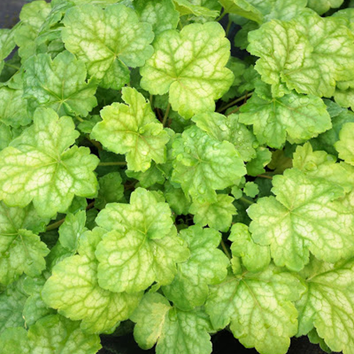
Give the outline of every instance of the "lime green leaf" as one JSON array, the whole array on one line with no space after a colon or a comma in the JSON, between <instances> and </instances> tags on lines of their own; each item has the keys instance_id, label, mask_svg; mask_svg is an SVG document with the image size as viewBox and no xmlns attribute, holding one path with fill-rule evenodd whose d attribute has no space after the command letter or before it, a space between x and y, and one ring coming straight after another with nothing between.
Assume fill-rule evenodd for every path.
<instances>
[{"instance_id":1,"label":"lime green leaf","mask_svg":"<svg viewBox=\"0 0 354 354\"><path fill-rule=\"evenodd\" d=\"M122 98L126 104L118 103L114 103L110 106L106 106L101 112L103 121L98 123L93 129L91 136L102 143L108 150L121 154L126 154L128 169L136 171L145 171L151 166L151 159L158 163L165 162L166 149L165 146L169 139L167 132L163 130L163 125L157 119L151 109L150 103L146 101L143 95L139 93L136 89L126 87L122 89Z\"/></svg>"},{"instance_id":2,"label":"lime green leaf","mask_svg":"<svg viewBox=\"0 0 354 354\"><path fill-rule=\"evenodd\" d=\"M252 54L260 57L256 64L256 70L261 74L264 81L272 85L276 93L284 82L290 90L295 88L297 92L321 96L331 97L335 89L336 81L349 80L353 78L347 74L354 72L351 60L354 54L353 35L348 28L344 26L341 19L329 17L321 18L312 11L304 11L301 15L289 22L275 20L262 25L260 29L250 33L248 51Z\"/></svg>"},{"instance_id":3,"label":"lime green leaf","mask_svg":"<svg viewBox=\"0 0 354 354\"><path fill-rule=\"evenodd\" d=\"M320 14L321 15L328 11L331 8L337 8L341 6L344 0L308 0L308 4L307 6L309 7Z\"/></svg>"},{"instance_id":4,"label":"lime green leaf","mask_svg":"<svg viewBox=\"0 0 354 354\"><path fill-rule=\"evenodd\" d=\"M141 21L150 23L156 36L165 30L176 29L179 19L179 14L176 10L172 0L138 0L134 2L134 7L139 16Z\"/></svg>"},{"instance_id":5,"label":"lime green leaf","mask_svg":"<svg viewBox=\"0 0 354 354\"><path fill-rule=\"evenodd\" d=\"M86 213L83 209L75 214L70 213L66 215L64 223L60 226L59 231L59 241L61 245L69 250L74 253L76 252L78 245L79 239L83 233L87 230L85 226L86 220Z\"/></svg>"},{"instance_id":6,"label":"lime green leaf","mask_svg":"<svg viewBox=\"0 0 354 354\"><path fill-rule=\"evenodd\" d=\"M275 174L282 174L286 169L291 168L293 167L293 163L292 159L288 156L286 154L284 150L274 150L276 151L272 151L272 158L271 162L267 165L267 169L268 168L275 171L272 172Z\"/></svg>"},{"instance_id":7,"label":"lime green leaf","mask_svg":"<svg viewBox=\"0 0 354 354\"><path fill-rule=\"evenodd\" d=\"M14 208L8 207L2 202L0 202L0 283L8 284L14 281L23 273L33 276L39 275L46 267L44 257L50 252L46 246L34 232L43 231L43 226L49 220L39 218L32 205L22 208Z\"/></svg>"},{"instance_id":8,"label":"lime green leaf","mask_svg":"<svg viewBox=\"0 0 354 354\"><path fill-rule=\"evenodd\" d=\"M335 147L339 153L339 157L347 162L352 165L354 165L354 145L353 141L354 135L354 123L347 123L345 124L344 124L341 131L340 132L339 137L339 141L335 143Z\"/></svg>"},{"instance_id":9,"label":"lime green leaf","mask_svg":"<svg viewBox=\"0 0 354 354\"><path fill-rule=\"evenodd\" d=\"M221 99L226 102L235 97L239 94L239 87L243 81L243 77L245 73L246 68L246 64L240 59L234 57L230 57L227 66L233 73L234 75L234 80L229 90L223 95Z\"/></svg>"},{"instance_id":10,"label":"lime green leaf","mask_svg":"<svg viewBox=\"0 0 354 354\"><path fill-rule=\"evenodd\" d=\"M69 149L79 134L75 129L71 118L67 117L59 118L53 110L39 108L34 115L34 124L25 130L21 136L11 142L11 146L6 148L0 152L0 198L10 205L23 207L27 205L33 200L34 205L39 214L43 216L53 216L57 211L64 212L69 207L74 196L91 197L95 195L97 186L97 181L93 172L99 161L94 155L90 155L88 148L74 146Z\"/></svg>"},{"instance_id":11,"label":"lime green leaf","mask_svg":"<svg viewBox=\"0 0 354 354\"><path fill-rule=\"evenodd\" d=\"M218 113L203 113L194 116L192 119L200 129L206 132L211 137L217 140L222 141L226 140L233 144L240 154L243 161L248 161L257 155L256 154L255 148L258 145L255 137L252 132L248 130L246 126L239 122L239 116L236 114L225 116Z\"/></svg>"},{"instance_id":12,"label":"lime green leaf","mask_svg":"<svg viewBox=\"0 0 354 354\"><path fill-rule=\"evenodd\" d=\"M77 322L73 322L59 315L49 315L40 320L29 329L28 336L29 344L32 350L32 353L43 351L43 353L50 352L54 350L63 354L69 354L73 353L82 354L94 354L101 348L99 335L93 334L87 334L80 329L80 324Z\"/></svg>"},{"instance_id":13,"label":"lime green leaf","mask_svg":"<svg viewBox=\"0 0 354 354\"><path fill-rule=\"evenodd\" d=\"M17 282L10 284L0 295L0 333L3 333L7 328L16 327L23 327L25 323L23 318L22 313L25 303L27 299L27 295L23 289L23 281L22 279Z\"/></svg>"},{"instance_id":14,"label":"lime green leaf","mask_svg":"<svg viewBox=\"0 0 354 354\"><path fill-rule=\"evenodd\" d=\"M191 127L183 133L180 137L176 138L173 144L174 164L174 168L171 181L180 183L182 188L186 195L189 195L199 203L210 202L215 202L217 199L215 189L223 189L234 184L246 172L242 160L237 151L232 144L226 141L221 142L211 138L205 133L196 127Z\"/></svg>"},{"instance_id":15,"label":"lime green leaf","mask_svg":"<svg viewBox=\"0 0 354 354\"><path fill-rule=\"evenodd\" d=\"M41 28L45 21L51 10L51 5L43 1L34 1L30 3L25 5L24 5L21 11L20 16L21 21L20 25L16 30L14 34L15 41L19 49L19 54L23 62L30 57L35 54L37 46L36 39L40 32Z\"/></svg>"},{"instance_id":16,"label":"lime green leaf","mask_svg":"<svg viewBox=\"0 0 354 354\"><path fill-rule=\"evenodd\" d=\"M263 15L262 14L256 7L251 4L251 1L241 0L219 0L225 11L229 13L236 14L258 23L261 23L263 19Z\"/></svg>"},{"instance_id":17,"label":"lime green leaf","mask_svg":"<svg viewBox=\"0 0 354 354\"><path fill-rule=\"evenodd\" d=\"M139 182L138 186L145 188L148 188L156 184L163 184L165 181L165 173L163 169L162 170L161 165L157 165L156 163L152 162L150 168L143 172L138 172L127 170L126 171L126 175L131 178L137 179Z\"/></svg>"},{"instance_id":18,"label":"lime green leaf","mask_svg":"<svg viewBox=\"0 0 354 354\"><path fill-rule=\"evenodd\" d=\"M252 123L254 132L259 142L275 148L281 148L284 143L288 140L292 143L301 143L331 128L331 120L325 104L320 98L309 95L306 96L293 93L288 94L280 98L273 97L269 94L267 98L258 96L256 91L252 96L241 108L241 113L239 118L240 122L250 125Z\"/></svg>"},{"instance_id":19,"label":"lime green leaf","mask_svg":"<svg viewBox=\"0 0 354 354\"><path fill-rule=\"evenodd\" d=\"M244 266L250 271L255 272L259 271L266 268L270 262L270 251L268 246L264 246L256 244L252 239L251 235L246 224L237 223L232 226L229 238L230 241L232 241L231 249L233 257L240 257Z\"/></svg>"},{"instance_id":20,"label":"lime green leaf","mask_svg":"<svg viewBox=\"0 0 354 354\"><path fill-rule=\"evenodd\" d=\"M216 202L208 203L210 202L200 203L194 201L189 208L189 212L194 215L194 223L203 226L209 225L209 227L225 232L230 228L232 220L233 215L237 214L236 209L233 204L234 198L224 194L218 194Z\"/></svg>"},{"instance_id":21,"label":"lime green leaf","mask_svg":"<svg viewBox=\"0 0 354 354\"><path fill-rule=\"evenodd\" d=\"M229 260L221 250L217 249L221 240L221 234L215 230L211 229L202 229L200 226L196 225L181 231L180 234L181 238L185 240L189 247L191 254L189 259L178 265L178 272L175 278L171 284L163 287L162 289L166 297L174 303L179 309L186 310L190 310L198 306L202 306L206 301L209 291L208 285L219 283L225 279L227 274L227 268L229 265Z\"/></svg>"},{"instance_id":22,"label":"lime green leaf","mask_svg":"<svg viewBox=\"0 0 354 354\"><path fill-rule=\"evenodd\" d=\"M213 0L174 0L175 5L181 16L184 15L192 14L196 16L210 17L214 18L218 16L220 11L220 6L217 1Z\"/></svg>"},{"instance_id":23,"label":"lime green leaf","mask_svg":"<svg viewBox=\"0 0 354 354\"><path fill-rule=\"evenodd\" d=\"M130 73L128 67L141 67L154 51L150 45L154 37L150 24L146 23L140 23L137 15L132 9L128 8L121 4L117 4L109 6L104 10L98 6L87 4L85 6L72 8L67 11L64 20L65 27L62 32L63 40L67 49L78 57L78 58L86 63L89 75L101 80L101 86L105 88L119 89L129 82Z\"/></svg>"},{"instance_id":24,"label":"lime green leaf","mask_svg":"<svg viewBox=\"0 0 354 354\"><path fill-rule=\"evenodd\" d=\"M303 272L307 291L296 304L299 311L299 330L298 335L307 334L315 326L319 336L324 339L326 344L335 352L351 353L354 346L354 336L351 330L354 325L354 298L352 289L354 285L354 262L351 260L334 265L313 260L309 266Z\"/></svg>"},{"instance_id":25,"label":"lime green leaf","mask_svg":"<svg viewBox=\"0 0 354 354\"><path fill-rule=\"evenodd\" d=\"M246 164L247 171L247 175L248 174L252 176L256 176L265 172L264 166L265 167L271 160L271 153L269 149L264 147L258 147L256 151L256 156L250 161Z\"/></svg>"},{"instance_id":26,"label":"lime green leaf","mask_svg":"<svg viewBox=\"0 0 354 354\"><path fill-rule=\"evenodd\" d=\"M65 115L80 115L84 117L98 104L95 95L97 85L92 81L87 84L86 79L87 73L84 63L76 59L74 55L66 51L61 53L52 61L49 54L41 54L34 56L27 60L24 66L25 70L24 81L24 90L25 96L29 101L30 109L33 111L40 106L54 109L60 116Z\"/></svg>"},{"instance_id":27,"label":"lime green leaf","mask_svg":"<svg viewBox=\"0 0 354 354\"><path fill-rule=\"evenodd\" d=\"M182 353L211 354L212 348L208 331L211 331L211 325L207 316L200 308L192 311L182 311L176 308L172 307L165 297L157 293L147 293L144 297L139 306L130 318L136 323L134 330L134 335L135 339L141 348L146 349L152 348L156 342L156 352L160 354L177 354Z\"/></svg>"},{"instance_id":28,"label":"lime green leaf","mask_svg":"<svg viewBox=\"0 0 354 354\"><path fill-rule=\"evenodd\" d=\"M347 192L352 191L354 184L354 171L353 167L345 163L336 163L336 159L334 156L330 155L323 151L313 151L311 144L308 142L302 146L298 146L293 156L293 166L298 169L303 171L305 175L311 179L322 180L342 187Z\"/></svg>"},{"instance_id":29,"label":"lime green leaf","mask_svg":"<svg viewBox=\"0 0 354 354\"><path fill-rule=\"evenodd\" d=\"M0 32L0 74L4 66L4 59L6 59L12 51L15 48L16 44L14 40L14 30L5 29L1 29Z\"/></svg>"},{"instance_id":30,"label":"lime green leaf","mask_svg":"<svg viewBox=\"0 0 354 354\"><path fill-rule=\"evenodd\" d=\"M42 297L48 306L58 309L60 313L73 320L82 320L81 327L86 333L93 333L112 332L119 325L119 321L126 320L138 304L142 294L140 293L131 294L121 293L113 293L100 287L98 283L97 274L97 267L98 263L94 255L95 250L105 231L97 228L92 231L87 231L80 239L79 255L66 258L53 268L53 274L46 283L42 291Z\"/></svg>"},{"instance_id":31,"label":"lime green leaf","mask_svg":"<svg viewBox=\"0 0 354 354\"><path fill-rule=\"evenodd\" d=\"M309 260L309 250L318 258L332 263L351 255L354 249L353 233L354 223L353 210L348 209L340 200L336 200L344 195L344 191L340 186L321 180L310 179L297 169L291 169L285 171L283 176L273 176L273 187L272 192L277 196L258 199L257 204L250 205L248 213L252 220L250 227L253 239L257 243L271 246L271 254L277 266L285 266L292 270L300 271Z\"/></svg>"},{"instance_id":32,"label":"lime green leaf","mask_svg":"<svg viewBox=\"0 0 354 354\"><path fill-rule=\"evenodd\" d=\"M162 95L169 92L169 100L173 109L185 118L190 118L195 114L207 111L214 111L215 107L214 100L220 98L229 88L233 81L233 73L225 67L230 56L230 43L225 37L225 33L220 24L213 22L202 24L191 24L184 27L179 33L175 30L166 31L157 36L154 42L155 53L140 70L142 76L141 87L154 95Z\"/></svg>"},{"instance_id":33,"label":"lime green leaf","mask_svg":"<svg viewBox=\"0 0 354 354\"><path fill-rule=\"evenodd\" d=\"M297 311L292 302L298 299L303 291L303 287L296 277L271 265L261 273L253 273L247 272L240 276L229 276L222 284L210 286L210 294L206 304L206 311L210 315L212 323L215 329L223 328L230 323L230 328L235 337L247 348L255 347L257 351L263 354L285 354L290 344L290 338L297 333Z\"/></svg>"},{"instance_id":34,"label":"lime green leaf","mask_svg":"<svg viewBox=\"0 0 354 354\"><path fill-rule=\"evenodd\" d=\"M23 99L23 89L16 89L16 90L6 87L0 87L0 122L12 127L16 127L26 125L30 123L31 119L27 113L27 103L25 99Z\"/></svg>"},{"instance_id":35,"label":"lime green leaf","mask_svg":"<svg viewBox=\"0 0 354 354\"><path fill-rule=\"evenodd\" d=\"M107 203L118 202L123 198L124 194L124 187L122 183L122 178L118 172L112 172L105 175L99 179L99 191L98 196L95 201L95 207L99 209L103 209Z\"/></svg>"},{"instance_id":36,"label":"lime green leaf","mask_svg":"<svg viewBox=\"0 0 354 354\"><path fill-rule=\"evenodd\" d=\"M101 211L96 220L98 225L106 229L107 233L99 244L95 253L99 262L98 271L99 285L105 289L117 292L125 291L132 293L145 289L155 281L163 285L171 283L177 271L176 264L185 260L190 256L183 240L176 236L176 231L171 216L171 210L167 204L156 199L155 194L139 187L131 195L130 204L108 204L105 209Z\"/></svg>"}]
</instances>

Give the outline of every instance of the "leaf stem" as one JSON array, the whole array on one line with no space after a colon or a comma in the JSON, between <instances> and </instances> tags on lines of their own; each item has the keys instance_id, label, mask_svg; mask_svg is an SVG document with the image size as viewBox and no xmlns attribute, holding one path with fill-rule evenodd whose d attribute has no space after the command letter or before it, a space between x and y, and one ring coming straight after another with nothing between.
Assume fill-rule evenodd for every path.
<instances>
[{"instance_id":1,"label":"leaf stem","mask_svg":"<svg viewBox=\"0 0 354 354\"><path fill-rule=\"evenodd\" d=\"M51 231L56 229L60 226L62 225L65 220L65 218L64 218L60 220L51 224L46 227L46 232Z\"/></svg>"},{"instance_id":2,"label":"leaf stem","mask_svg":"<svg viewBox=\"0 0 354 354\"><path fill-rule=\"evenodd\" d=\"M252 96L253 92L249 92L251 93L246 93L245 95L238 98L229 103L225 106L220 107L217 111L219 113L228 109L228 108L233 106L239 102L246 99L247 98Z\"/></svg>"},{"instance_id":3,"label":"leaf stem","mask_svg":"<svg viewBox=\"0 0 354 354\"><path fill-rule=\"evenodd\" d=\"M86 136L86 139L92 143L98 150L102 150L102 146L101 145L99 142L92 139L91 140L89 136Z\"/></svg>"},{"instance_id":4,"label":"leaf stem","mask_svg":"<svg viewBox=\"0 0 354 354\"><path fill-rule=\"evenodd\" d=\"M221 243L220 243L223 250L228 258L230 259L232 258L223 240L221 238Z\"/></svg>"},{"instance_id":5,"label":"leaf stem","mask_svg":"<svg viewBox=\"0 0 354 354\"><path fill-rule=\"evenodd\" d=\"M84 121L81 117L77 116L74 117L81 122L85 122Z\"/></svg>"},{"instance_id":6,"label":"leaf stem","mask_svg":"<svg viewBox=\"0 0 354 354\"><path fill-rule=\"evenodd\" d=\"M256 176L257 177L264 178L272 180L274 178L272 176L264 175L265 174L261 174Z\"/></svg>"},{"instance_id":7,"label":"leaf stem","mask_svg":"<svg viewBox=\"0 0 354 354\"><path fill-rule=\"evenodd\" d=\"M126 166L127 164L127 162L123 161L125 162L101 162L97 165L100 166Z\"/></svg>"},{"instance_id":8,"label":"leaf stem","mask_svg":"<svg viewBox=\"0 0 354 354\"><path fill-rule=\"evenodd\" d=\"M250 205L255 204L254 202L244 197L242 197L238 199L240 199L240 200Z\"/></svg>"},{"instance_id":9,"label":"leaf stem","mask_svg":"<svg viewBox=\"0 0 354 354\"><path fill-rule=\"evenodd\" d=\"M6 62L5 61L5 65L18 71L19 69L20 71L20 67L18 67L14 65L10 64Z\"/></svg>"},{"instance_id":10,"label":"leaf stem","mask_svg":"<svg viewBox=\"0 0 354 354\"><path fill-rule=\"evenodd\" d=\"M227 13L225 10L219 17L214 20L217 22L221 21L221 19L225 17L227 14Z\"/></svg>"},{"instance_id":11,"label":"leaf stem","mask_svg":"<svg viewBox=\"0 0 354 354\"><path fill-rule=\"evenodd\" d=\"M164 127L165 127L169 113L170 112L171 104L169 103L165 112L165 115L164 115L162 123Z\"/></svg>"},{"instance_id":12,"label":"leaf stem","mask_svg":"<svg viewBox=\"0 0 354 354\"><path fill-rule=\"evenodd\" d=\"M150 94L149 99L150 104L152 109L153 109L153 96L154 95Z\"/></svg>"},{"instance_id":13,"label":"leaf stem","mask_svg":"<svg viewBox=\"0 0 354 354\"><path fill-rule=\"evenodd\" d=\"M226 37L228 37L232 22L231 18L229 17L228 25L227 26L225 31L226 35Z\"/></svg>"}]
</instances>

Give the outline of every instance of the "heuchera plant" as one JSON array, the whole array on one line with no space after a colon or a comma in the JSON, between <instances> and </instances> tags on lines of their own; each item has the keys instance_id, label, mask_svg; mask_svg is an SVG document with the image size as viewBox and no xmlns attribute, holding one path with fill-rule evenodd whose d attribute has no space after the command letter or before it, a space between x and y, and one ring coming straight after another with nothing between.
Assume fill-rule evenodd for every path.
<instances>
[{"instance_id":1,"label":"heuchera plant","mask_svg":"<svg viewBox=\"0 0 354 354\"><path fill-rule=\"evenodd\" d=\"M342 0L54 0L50 3L35 1L23 7L17 26L0 31L0 347L3 354L51 353L94 354L101 348L99 334L114 334L121 330L120 322L134 323L134 336L141 349L156 346L156 354L211 354L211 335L227 327L244 346L265 354L284 354L288 349L291 337L306 335L325 350L354 354L354 112L354 8ZM240 49L230 56L231 42Z\"/></svg>"}]
</instances>

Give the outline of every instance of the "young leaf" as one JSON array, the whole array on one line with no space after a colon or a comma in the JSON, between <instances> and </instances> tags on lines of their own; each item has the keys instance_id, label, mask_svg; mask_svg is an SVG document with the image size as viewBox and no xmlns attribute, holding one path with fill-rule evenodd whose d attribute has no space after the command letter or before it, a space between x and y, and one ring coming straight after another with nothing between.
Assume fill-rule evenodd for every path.
<instances>
[{"instance_id":1,"label":"young leaf","mask_svg":"<svg viewBox=\"0 0 354 354\"><path fill-rule=\"evenodd\" d=\"M25 71L24 80L24 92L25 96L29 101L29 106L32 112L38 107L45 107L54 109L59 116L68 115L78 115L86 117L93 107L97 106L97 101L95 97L97 86L94 81L86 82L86 78L87 74L85 65L82 61L78 61L73 54L66 51L61 53L52 61L48 54L41 54L34 56L27 60L24 66Z\"/></svg>"},{"instance_id":2,"label":"young leaf","mask_svg":"<svg viewBox=\"0 0 354 354\"><path fill-rule=\"evenodd\" d=\"M122 184L122 180L121 175L117 172L112 172L105 175L99 179L99 191L98 196L95 201L95 207L99 209L103 209L107 203L118 202L123 198L124 194L124 185Z\"/></svg>"},{"instance_id":3,"label":"young leaf","mask_svg":"<svg viewBox=\"0 0 354 354\"><path fill-rule=\"evenodd\" d=\"M263 15L262 14L256 7L252 5L252 1L240 0L220 0L220 2L226 12L234 14L241 16L258 23L261 23L263 19Z\"/></svg>"},{"instance_id":4,"label":"young leaf","mask_svg":"<svg viewBox=\"0 0 354 354\"><path fill-rule=\"evenodd\" d=\"M352 254L354 247L353 235L354 229L354 218L353 211L348 209L340 200L336 200L344 195L343 189L339 186L322 180L313 180L306 177L304 173L296 169L285 170L284 176L274 176L273 181L273 192L277 198L271 197L261 198L254 204L249 207L248 213L251 218L250 231L255 242L265 245L270 245L272 257L278 266L285 266L292 270L300 271L309 260L309 250L318 258L333 263Z\"/></svg>"},{"instance_id":5,"label":"young leaf","mask_svg":"<svg viewBox=\"0 0 354 354\"><path fill-rule=\"evenodd\" d=\"M177 271L176 264L185 260L189 257L189 252L183 240L176 236L176 231L171 218L171 210L167 204L156 199L155 194L139 187L131 195L130 204L108 204L104 210L100 212L96 220L98 225L108 231L98 246L95 254L99 262L98 271L98 277L100 286L108 290L118 292L126 291L132 293L144 290L155 281L163 285L171 283Z\"/></svg>"},{"instance_id":6,"label":"young leaf","mask_svg":"<svg viewBox=\"0 0 354 354\"><path fill-rule=\"evenodd\" d=\"M213 0L174 0L175 6L176 4L176 9L180 12L181 16L185 15L192 14L196 16L210 17L214 18L218 16L220 9L220 5L217 1Z\"/></svg>"},{"instance_id":7,"label":"young leaf","mask_svg":"<svg viewBox=\"0 0 354 354\"><path fill-rule=\"evenodd\" d=\"M212 350L210 339L208 332L211 331L211 325L207 316L201 309L197 309L190 311L183 311L171 306L167 299L158 293L147 293L144 297L139 306L130 318L136 323L134 330L134 336L140 347L144 349L152 348L156 342L156 352L160 354L176 354L183 353L210 354Z\"/></svg>"},{"instance_id":8,"label":"young leaf","mask_svg":"<svg viewBox=\"0 0 354 354\"><path fill-rule=\"evenodd\" d=\"M227 277L227 268L229 265L229 260L221 250L217 249L221 240L221 234L212 229L202 229L200 226L196 225L181 231L180 234L181 238L185 240L189 247L191 254L189 259L178 265L178 272L173 282L169 285L162 287L163 292L167 298L173 302L179 309L187 311L204 304L207 298L209 291L208 285L219 283Z\"/></svg>"},{"instance_id":9,"label":"young leaf","mask_svg":"<svg viewBox=\"0 0 354 354\"><path fill-rule=\"evenodd\" d=\"M89 75L94 77L101 81L100 85L105 88L112 88L118 90L130 81L130 76L129 67L141 67L154 51L150 45L154 37L150 24L139 22L138 16L132 9L128 8L121 4L116 4L109 6L104 10L98 6L87 4L84 6L71 8L67 11L63 22L65 26L62 32L63 40L67 49L78 57L78 58L86 63Z\"/></svg>"},{"instance_id":10,"label":"young leaf","mask_svg":"<svg viewBox=\"0 0 354 354\"><path fill-rule=\"evenodd\" d=\"M219 230L223 232L227 232L230 227L232 220L233 215L237 214L236 209L233 204L234 198L224 194L218 194L216 202L208 203L210 202L203 203L199 203L195 201L192 203L189 209L189 213L194 214L194 223L203 226L209 225L209 227Z\"/></svg>"},{"instance_id":11,"label":"young leaf","mask_svg":"<svg viewBox=\"0 0 354 354\"><path fill-rule=\"evenodd\" d=\"M245 174L245 167L237 151L232 144L226 141L221 142L211 138L205 133L196 127L192 127L183 133L180 137L176 138L173 144L174 166L172 177L172 181L180 183L182 188L186 195L189 195L200 203L217 201L217 197L215 189L223 189L234 184L241 177Z\"/></svg>"},{"instance_id":12,"label":"young leaf","mask_svg":"<svg viewBox=\"0 0 354 354\"><path fill-rule=\"evenodd\" d=\"M161 163L165 162L166 154L166 150L165 146L169 139L167 132L163 130L163 126L156 118L149 103L145 99L136 89L126 87L122 89L122 98L126 104L118 103L114 103L110 106L106 106L101 112L103 121L96 124L92 131L91 136L102 143L108 149L118 154L126 154L128 169L135 171L145 171L151 166L151 159L157 163Z\"/></svg>"},{"instance_id":13,"label":"young leaf","mask_svg":"<svg viewBox=\"0 0 354 354\"><path fill-rule=\"evenodd\" d=\"M24 207L33 200L34 206L40 215L49 217L53 216L58 212L65 212L70 205L74 195L86 197L91 197L95 195L97 187L97 181L93 171L99 162L98 158L90 154L87 148L75 146L69 149L79 134L75 129L71 118L67 117L59 118L53 110L40 108L34 114L33 125L25 130L21 136L11 142L11 145L0 152L0 196L8 205Z\"/></svg>"},{"instance_id":14,"label":"young leaf","mask_svg":"<svg viewBox=\"0 0 354 354\"><path fill-rule=\"evenodd\" d=\"M97 274L97 269L98 263L94 254L97 244L101 241L104 230L96 228L92 231L87 231L80 240L79 255L66 258L55 266L53 270L53 274L46 283L42 291L42 298L48 306L58 309L60 313L73 320L82 320L81 327L86 333L94 333L111 332L119 325L119 321L126 320L138 304L142 295L141 293L130 294L122 293L114 293L101 288L98 283Z\"/></svg>"},{"instance_id":15,"label":"young leaf","mask_svg":"<svg viewBox=\"0 0 354 354\"><path fill-rule=\"evenodd\" d=\"M184 27L179 33L173 30L163 32L155 38L154 45L155 53L140 70L142 76L141 87L154 95L162 95L169 92L169 100L173 109L186 119L191 117L195 114L215 110L214 100L220 98L229 88L233 81L233 73L225 67L230 55L230 43L225 37L224 29L217 23L209 22L204 24L191 24Z\"/></svg>"},{"instance_id":16,"label":"young leaf","mask_svg":"<svg viewBox=\"0 0 354 354\"><path fill-rule=\"evenodd\" d=\"M232 226L229 238L230 241L232 241L231 249L233 257L240 257L242 260L242 264L250 271L255 272L260 271L266 268L269 264L271 259L270 256L270 250L268 246L259 245L254 242L246 224L237 223Z\"/></svg>"},{"instance_id":17,"label":"young leaf","mask_svg":"<svg viewBox=\"0 0 354 354\"><path fill-rule=\"evenodd\" d=\"M206 304L206 311L210 315L213 326L217 329L223 328L230 323L230 328L235 337L247 348L254 347L260 354L285 354L290 344L290 337L297 333L297 311L292 302L298 299L304 290L299 280L293 275L271 265L265 270L258 273L247 272L240 276L229 276L222 284L211 286L209 297Z\"/></svg>"}]
</instances>

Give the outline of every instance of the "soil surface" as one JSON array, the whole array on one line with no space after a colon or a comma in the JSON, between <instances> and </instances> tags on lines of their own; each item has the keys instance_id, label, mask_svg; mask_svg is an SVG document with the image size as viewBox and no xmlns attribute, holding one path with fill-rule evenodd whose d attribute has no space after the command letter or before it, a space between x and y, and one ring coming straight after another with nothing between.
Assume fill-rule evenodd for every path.
<instances>
[{"instance_id":1,"label":"soil surface","mask_svg":"<svg viewBox=\"0 0 354 354\"><path fill-rule=\"evenodd\" d=\"M102 340L103 349L99 351L99 354L121 353L122 354L154 354L155 350L144 351L139 348L134 341L132 335L126 335L128 336L113 338L115 337L103 337ZM257 354L258 352L253 349L246 349L227 331L221 331L212 337L213 347L213 354L234 354L238 353ZM10 28L16 24L19 18L19 13L23 5L29 2L29 0L0 0L0 28ZM291 346L287 354L325 354L325 352L320 349L318 345L314 345L310 343L307 337L292 338ZM236 49L233 55L238 54Z\"/></svg>"}]
</instances>

